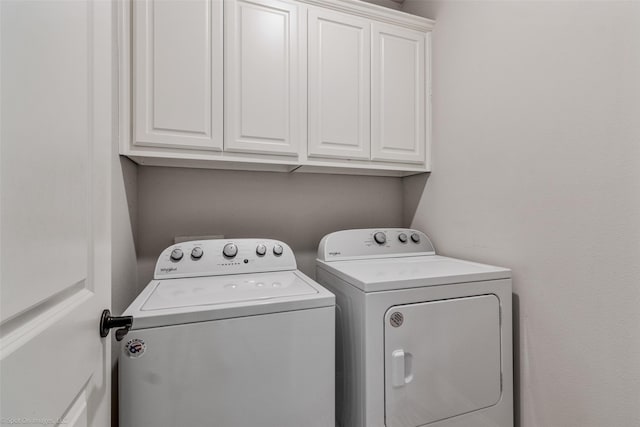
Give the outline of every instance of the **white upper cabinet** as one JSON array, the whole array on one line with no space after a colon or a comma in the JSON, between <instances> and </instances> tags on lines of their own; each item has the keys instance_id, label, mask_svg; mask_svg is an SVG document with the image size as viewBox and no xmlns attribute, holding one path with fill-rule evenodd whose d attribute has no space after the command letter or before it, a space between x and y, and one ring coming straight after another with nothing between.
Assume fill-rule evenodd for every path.
<instances>
[{"instance_id":1,"label":"white upper cabinet","mask_svg":"<svg viewBox=\"0 0 640 427\"><path fill-rule=\"evenodd\" d=\"M218 0L135 0L133 4L133 115L133 145L142 146L212 150L222 150L223 129L222 125L223 107L223 59L222 54L223 2Z\"/></svg>"},{"instance_id":2,"label":"white upper cabinet","mask_svg":"<svg viewBox=\"0 0 640 427\"><path fill-rule=\"evenodd\" d=\"M293 155L298 153L299 114L298 97L298 51L297 4L276 0L227 0L225 7L225 151Z\"/></svg>"},{"instance_id":3,"label":"white upper cabinet","mask_svg":"<svg viewBox=\"0 0 640 427\"><path fill-rule=\"evenodd\" d=\"M371 63L370 59L371 21L337 12L316 8L311 8L308 17L308 156L312 156L370 160L370 79Z\"/></svg>"},{"instance_id":4,"label":"white upper cabinet","mask_svg":"<svg viewBox=\"0 0 640 427\"><path fill-rule=\"evenodd\" d=\"M426 33L374 22L373 26L372 81L372 145L371 150L372 160L415 163L424 163L427 146L426 141L426 82L428 65L426 59Z\"/></svg>"},{"instance_id":5,"label":"white upper cabinet","mask_svg":"<svg viewBox=\"0 0 640 427\"><path fill-rule=\"evenodd\" d=\"M120 152L141 164L147 165L402 176L430 171L430 33L434 21L356 0L124 0L118 3L120 34L119 53L119 117Z\"/></svg>"}]
</instances>

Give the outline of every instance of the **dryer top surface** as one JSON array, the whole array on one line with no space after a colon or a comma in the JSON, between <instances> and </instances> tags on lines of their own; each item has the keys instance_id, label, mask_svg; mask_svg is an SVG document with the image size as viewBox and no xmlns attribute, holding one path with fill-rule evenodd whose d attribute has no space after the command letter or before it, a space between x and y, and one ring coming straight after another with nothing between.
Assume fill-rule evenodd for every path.
<instances>
[{"instance_id":1,"label":"dryer top surface","mask_svg":"<svg viewBox=\"0 0 640 427\"><path fill-rule=\"evenodd\" d=\"M318 268L323 269L365 292L373 292L429 286L434 286L511 278L511 273L510 269L434 255L367 259L329 262L318 260Z\"/></svg>"}]
</instances>

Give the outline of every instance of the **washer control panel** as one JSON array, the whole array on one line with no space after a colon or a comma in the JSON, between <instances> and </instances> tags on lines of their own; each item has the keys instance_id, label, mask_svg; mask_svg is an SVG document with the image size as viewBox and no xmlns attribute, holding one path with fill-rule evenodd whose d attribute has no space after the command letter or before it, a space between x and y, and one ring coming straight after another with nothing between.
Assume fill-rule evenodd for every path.
<instances>
[{"instance_id":1,"label":"washer control panel","mask_svg":"<svg viewBox=\"0 0 640 427\"><path fill-rule=\"evenodd\" d=\"M161 279L209 276L235 274L293 270L297 268L294 253L286 243L270 239L239 239L221 240L216 239L184 242L170 246L163 251L158 259L155 270L154 279Z\"/></svg>"},{"instance_id":2,"label":"washer control panel","mask_svg":"<svg viewBox=\"0 0 640 427\"><path fill-rule=\"evenodd\" d=\"M339 231L327 235L321 240L318 251L318 259L325 261L374 258L382 258L431 255L435 255L435 250L427 235L417 230L396 228L382 229L360 229Z\"/></svg>"}]
</instances>

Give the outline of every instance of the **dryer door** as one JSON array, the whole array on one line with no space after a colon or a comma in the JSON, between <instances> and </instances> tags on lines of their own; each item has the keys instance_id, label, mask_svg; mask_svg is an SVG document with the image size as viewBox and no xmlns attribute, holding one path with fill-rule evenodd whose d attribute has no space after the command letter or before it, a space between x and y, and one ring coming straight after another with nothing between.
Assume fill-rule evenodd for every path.
<instances>
[{"instance_id":1,"label":"dryer door","mask_svg":"<svg viewBox=\"0 0 640 427\"><path fill-rule=\"evenodd\" d=\"M385 406L387 427L416 427L495 405L501 397L500 316L500 301L494 294L395 306L385 312Z\"/></svg>"}]
</instances>

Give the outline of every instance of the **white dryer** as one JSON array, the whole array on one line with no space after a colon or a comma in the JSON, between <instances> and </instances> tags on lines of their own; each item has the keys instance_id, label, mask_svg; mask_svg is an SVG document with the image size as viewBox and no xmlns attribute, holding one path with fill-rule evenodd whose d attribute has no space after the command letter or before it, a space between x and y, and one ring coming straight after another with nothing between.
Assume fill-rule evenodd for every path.
<instances>
[{"instance_id":1,"label":"white dryer","mask_svg":"<svg viewBox=\"0 0 640 427\"><path fill-rule=\"evenodd\" d=\"M133 317L133 326L122 342L119 372L120 426L125 427L165 427L188 426L242 427L253 426L269 427L334 426L335 298L331 293L297 270L293 252L285 243L267 239L240 239L235 241L213 240L176 244L163 251L157 262L154 278L123 314Z\"/></svg>"},{"instance_id":2,"label":"white dryer","mask_svg":"<svg viewBox=\"0 0 640 427\"><path fill-rule=\"evenodd\" d=\"M362 229L336 232L325 236L319 245L316 280L335 294L337 306L336 408L338 425L342 427L513 427L512 336L512 302L510 270L436 255L428 236L418 231L407 229Z\"/></svg>"}]
</instances>

